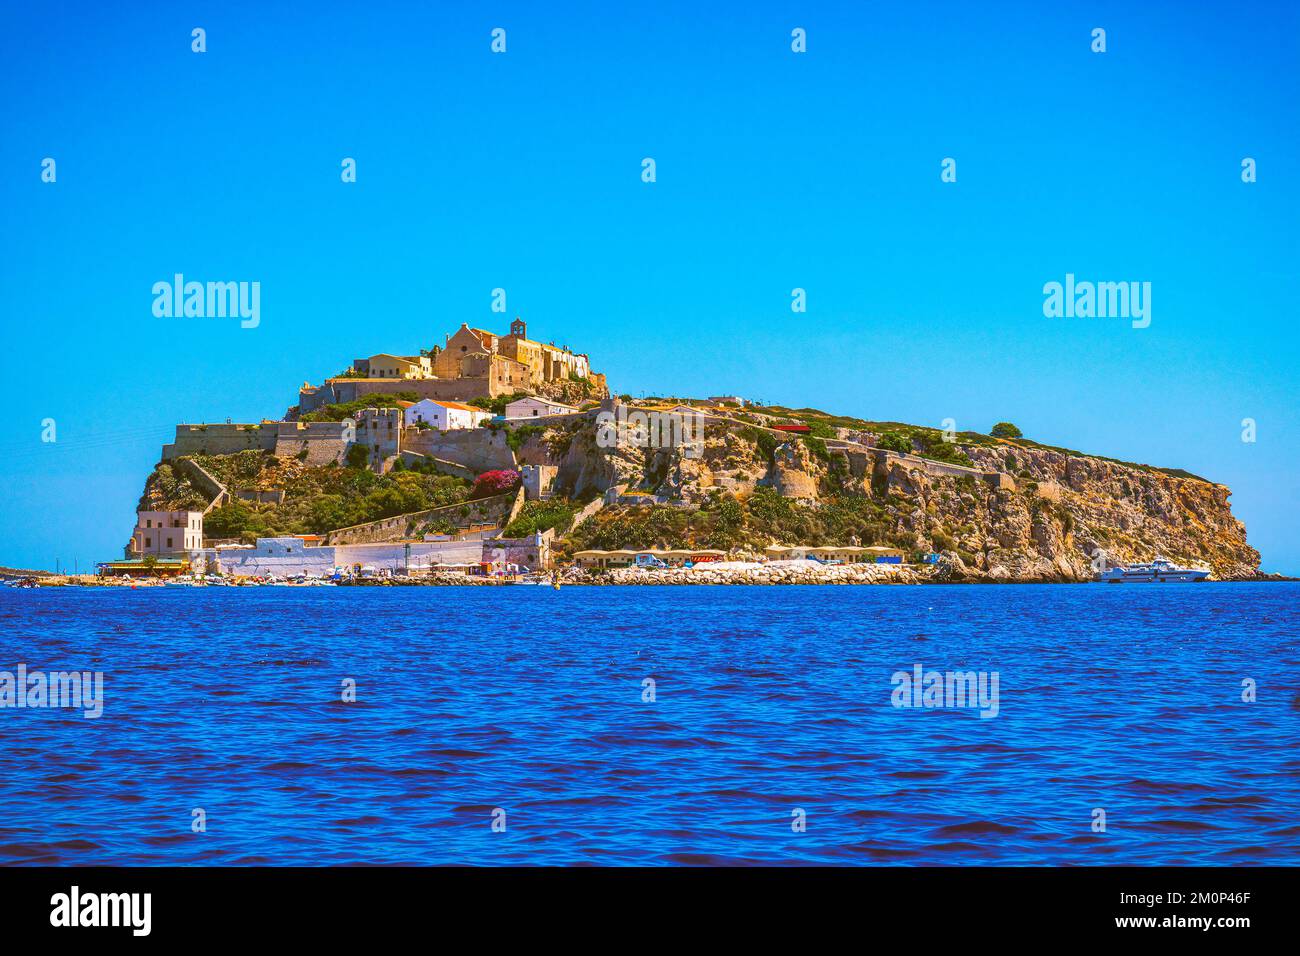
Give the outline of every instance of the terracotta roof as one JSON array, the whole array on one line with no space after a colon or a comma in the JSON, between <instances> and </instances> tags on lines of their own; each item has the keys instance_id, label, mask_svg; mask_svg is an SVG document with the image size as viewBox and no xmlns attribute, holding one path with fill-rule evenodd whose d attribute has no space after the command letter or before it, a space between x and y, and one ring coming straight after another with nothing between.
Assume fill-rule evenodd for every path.
<instances>
[{"instance_id":1,"label":"terracotta roof","mask_svg":"<svg viewBox=\"0 0 1300 956\"><path fill-rule=\"evenodd\" d=\"M474 412L485 412L485 410L475 406L458 402L446 400L431 400L433 404L439 405L446 408L462 410Z\"/></svg>"}]
</instances>

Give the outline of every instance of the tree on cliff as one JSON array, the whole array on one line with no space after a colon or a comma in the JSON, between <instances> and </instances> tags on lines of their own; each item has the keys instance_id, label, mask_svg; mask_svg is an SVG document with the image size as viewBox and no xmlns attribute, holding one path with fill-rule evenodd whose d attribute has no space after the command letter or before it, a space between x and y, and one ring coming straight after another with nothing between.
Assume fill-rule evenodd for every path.
<instances>
[{"instance_id":1,"label":"tree on cliff","mask_svg":"<svg viewBox=\"0 0 1300 956\"><path fill-rule=\"evenodd\" d=\"M911 439L897 431L886 431L880 437L877 443L877 447L905 454L911 454L913 450L913 444Z\"/></svg>"},{"instance_id":2,"label":"tree on cliff","mask_svg":"<svg viewBox=\"0 0 1300 956\"><path fill-rule=\"evenodd\" d=\"M1016 426L1009 422L999 422L990 430L990 436L998 438L1019 438L1023 437L1021 430Z\"/></svg>"},{"instance_id":3,"label":"tree on cliff","mask_svg":"<svg viewBox=\"0 0 1300 956\"><path fill-rule=\"evenodd\" d=\"M363 468L367 467L369 456L369 447L362 443L354 443L348 450L346 456L346 463L348 467L355 468Z\"/></svg>"},{"instance_id":4,"label":"tree on cliff","mask_svg":"<svg viewBox=\"0 0 1300 956\"><path fill-rule=\"evenodd\" d=\"M529 396L529 393L522 391L516 391L507 395L499 395L493 398L485 397L478 397L470 399L467 404L492 412L497 415L503 415L508 404Z\"/></svg>"}]
</instances>

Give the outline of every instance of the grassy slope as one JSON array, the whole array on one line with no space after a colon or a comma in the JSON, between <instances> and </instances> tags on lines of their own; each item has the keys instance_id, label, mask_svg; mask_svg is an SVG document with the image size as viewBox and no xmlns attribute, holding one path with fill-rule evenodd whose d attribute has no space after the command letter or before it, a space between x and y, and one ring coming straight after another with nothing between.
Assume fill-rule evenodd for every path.
<instances>
[{"instance_id":1,"label":"grassy slope","mask_svg":"<svg viewBox=\"0 0 1300 956\"><path fill-rule=\"evenodd\" d=\"M398 470L382 476L365 469L334 466L309 466L294 459L284 459L253 450L232 455L192 456L196 462L230 490L284 490L286 499L279 505L238 500L209 512L205 520L205 535L212 538L317 533L405 513L458 503L467 497L470 483L464 479L439 474L435 471ZM205 508L209 500L166 463L161 463L147 481L142 504L168 508Z\"/></svg>"}]
</instances>

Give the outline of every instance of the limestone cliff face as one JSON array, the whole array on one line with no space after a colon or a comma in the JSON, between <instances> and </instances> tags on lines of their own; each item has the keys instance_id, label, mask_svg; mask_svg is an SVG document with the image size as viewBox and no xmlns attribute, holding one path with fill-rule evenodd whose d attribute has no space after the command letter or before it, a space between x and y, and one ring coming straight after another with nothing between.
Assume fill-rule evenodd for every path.
<instances>
[{"instance_id":1,"label":"limestone cliff face","mask_svg":"<svg viewBox=\"0 0 1300 956\"><path fill-rule=\"evenodd\" d=\"M576 407L584 401L591 399L603 399L609 395L604 376L598 374L584 380L558 380L545 382L535 386L533 390L536 394Z\"/></svg>"},{"instance_id":2,"label":"limestone cliff face","mask_svg":"<svg viewBox=\"0 0 1300 956\"><path fill-rule=\"evenodd\" d=\"M1094 556L1099 550L1111 562L1149 560L1158 555L1180 562L1209 564L1218 579L1244 579L1258 574L1259 553L1247 543L1244 525L1232 515L1225 486L1102 459L1013 444L960 446L983 477L973 474L934 474L915 460L887 457L859 445L832 445L826 452L805 441L735 423L709 422L700 454L692 458L676 448L598 447L593 419L558 437L554 428L521 448L520 461L559 465L559 488L572 495L619 485L648 491L688 508L719 492L744 499L758 487L769 486L785 497L814 508L842 495L870 496L881 504L899 539L910 540L916 549L943 554L940 575L952 580L1090 580L1094 573Z\"/></svg>"},{"instance_id":3,"label":"limestone cliff face","mask_svg":"<svg viewBox=\"0 0 1300 956\"><path fill-rule=\"evenodd\" d=\"M1008 446L1003 448L968 447L964 449L977 467L1015 475L1019 492L1000 495L988 515L1002 550L1009 549L1030 560L1048 560L1063 571L1068 567L1075 578L1086 578L1092 571L1088 556L1098 548L1114 561L1148 560L1159 554L1177 561L1207 563L1219 579L1241 579L1258 574L1260 554L1247 543L1245 526L1232 515L1225 486L1087 456L1069 455L1051 450ZM989 554L990 563L1003 555Z\"/></svg>"},{"instance_id":4,"label":"limestone cliff face","mask_svg":"<svg viewBox=\"0 0 1300 956\"><path fill-rule=\"evenodd\" d=\"M934 475L894 462L873 471L874 488L893 499L901 529L912 535L917 547L945 554L944 572L953 579L1089 581L1094 573L1094 562L1146 561L1160 555L1182 563L1207 564L1221 580L1255 577L1259 569L1259 553L1247 544L1245 526L1231 514L1227 487L1088 457L1017 447L1010 451L969 445L962 448L980 470L1012 477L1015 489L995 489L983 481Z\"/></svg>"}]
</instances>

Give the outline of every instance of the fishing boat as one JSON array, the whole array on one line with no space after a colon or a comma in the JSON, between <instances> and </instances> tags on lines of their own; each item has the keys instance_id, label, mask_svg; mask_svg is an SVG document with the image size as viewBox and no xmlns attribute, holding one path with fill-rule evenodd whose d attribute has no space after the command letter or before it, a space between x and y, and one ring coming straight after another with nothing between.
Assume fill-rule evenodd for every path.
<instances>
[{"instance_id":1,"label":"fishing boat","mask_svg":"<svg viewBox=\"0 0 1300 956\"><path fill-rule=\"evenodd\" d=\"M1210 573L1210 569L1181 567L1166 559L1159 557L1148 563L1120 564L1098 573L1096 580L1108 583L1144 583L1197 582L1205 580Z\"/></svg>"}]
</instances>

